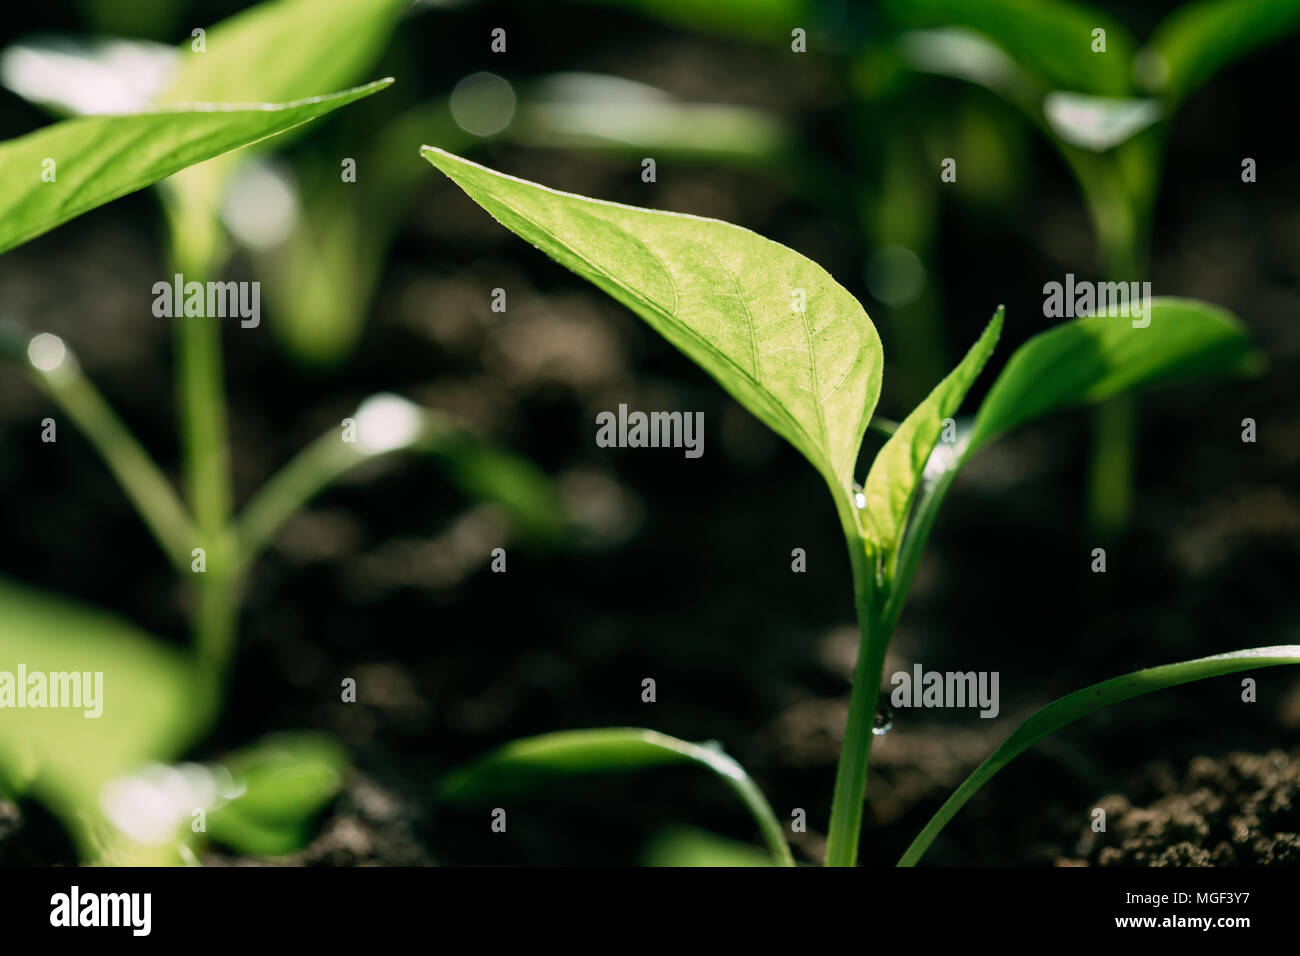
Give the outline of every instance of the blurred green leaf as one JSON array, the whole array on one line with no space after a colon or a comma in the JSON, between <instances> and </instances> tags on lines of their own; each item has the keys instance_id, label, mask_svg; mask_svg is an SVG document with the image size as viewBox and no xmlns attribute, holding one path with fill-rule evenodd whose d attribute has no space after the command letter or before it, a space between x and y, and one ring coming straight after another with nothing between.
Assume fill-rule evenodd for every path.
<instances>
[{"instance_id":1,"label":"blurred green leaf","mask_svg":"<svg viewBox=\"0 0 1300 956\"><path fill-rule=\"evenodd\" d=\"M875 542L888 554L896 549L912 503L914 493L923 471L941 435L944 420L954 415L994 349L1002 329L1004 311L1000 306L986 329L961 362L904 420L874 459L863 489L866 500L867 525Z\"/></svg>"},{"instance_id":2,"label":"blurred green leaf","mask_svg":"<svg viewBox=\"0 0 1300 956\"><path fill-rule=\"evenodd\" d=\"M165 103L278 101L303 98L348 84L377 60L407 0L266 0L222 21L206 31L204 52L196 52L190 39L180 45L182 59L174 80L160 101Z\"/></svg>"},{"instance_id":3,"label":"blurred green leaf","mask_svg":"<svg viewBox=\"0 0 1300 956\"><path fill-rule=\"evenodd\" d=\"M0 253L93 208L151 184L190 165L280 133L382 89L392 81L386 80L338 93L297 102L235 106L209 106L175 111L115 116L94 116L65 120L19 138L0 143L0 179L9 185L0 197ZM42 181L43 163L48 159L56 161L56 182Z\"/></svg>"},{"instance_id":4,"label":"blurred green leaf","mask_svg":"<svg viewBox=\"0 0 1300 956\"><path fill-rule=\"evenodd\" d=\"M663 827L652 835L643 851L642 865L652 867L769 867L773 865L770 855L749 844L693 827L676 825Z\"/></svg>"},{"instance_id":5,"label":"blurred green leaf","mask_svg":"<svg viewBox=\"0 0 1300 956\"><path fill-rule=\"evenodd\" d=\"M1026 719L961 785L937 812L900 858L899 866L914 866L938 834L967 801L1003 767L1035 743L1078 719L1104 707L1155 691L1199 680L1250 670L1287 664L1300 664L1300 646L1291 645L1249 649L1141 670L1085 687L1053 702Z\"/></svg>"},{"instance_id":6,"label":"blurred green leaf","mask_svg":"<svg viewBox=\"0 0 1300 956\"><path fill-rule=\"evenodd\" d=\"M67 823L86 858L93 858L106 848L95 844L103 822L100 809L101 791L107 782L146 763L174 759L205 727L211 711L196 675L185 657L110 614L0 578L0 671L16 675L21 664L28 674L83 674L102 675L102 697L95 705L103 710L98 717L88 716L84 699L81 707L0 708L0 773L13 787L34 793Z\"/></svg>"},{"instance_id":7,"label":"blurred green leaf","mask_svg":"<svg viewBox=\"0 0 1300 956\"><path fill-rule=\"evenodd\" d=\"M1046 95L1043 104L1043 114L1051 130L1066 143L1095 152L1104 152L1130 139L1163 118L1164 112L1159 99L1112 98L1096 97L1058 91Z\"/></svg>"},{"instance_id":8,"label":"blurred green leaf","mask_svg":"<svg viewBox=\"0 0 1300 956\"><path fill-rule=\"evenodd\" d=\"M348 755L334 739L320 734L296 733L270 736L220 762L230 774L236 796L207 814L207 832L210 838L249 855L264 856L281 855L299 850L309 839L314 818L341 792L349 767Z\"/></svg>"},{"instance_id":9,"label":"blurred green leaf","mask_svg":"<svg viewBox=\"0 0 1300 956\"><path fill-rule=\"evenodd\" d=\"M700 764L716 773L739 795L761 829L775 860L785 865L793 865L783 832L767 801L741 766L718 747L694 744L650 730L638 728L609 728L558 732L513 741L444 776L438 787L439 799L454 803L469 803L523 796L576 775L617 772L684 763Z\"/></svg>"},{"instance_id":10,"label":"blurred green leaf","mask_svg":"<svg viewBox=\"0 0 1300 956\"><path fill-rule=\"evenodd\" d=\"M860 304L814 262L781 245L742 228L716 220L620 205L562 192L502 174L431 146L421 153L508 228L627 306L710 374L745 407L804 454L839 494L849 494L859 445L879 394L882 362L880 339Z\"/></svg>"},{"instance_id":11,"label":"blurred green leaf","mask_svg":"<svg viewBox=\"0 0 1300 956\"><path fill-rule=\"evenodd\" d=\"M555 544L562 540L567 526L563 504L552 479L528 459L485 443L462 430L447 434L427 445L428 449L436 458L449 481L471 500L492 502L501 506L517 531L537 545Z\"/></svg>"},{"instance_id":12,"label":"blurred green leaf","mask_svg":"<svg viewBox=\"0 0 1300 956\"><path fill-rule=\"evenodd\" d=\"M1147 48L1143 50L1138 62L1142 78L1153 92L1159 92L1174 101L1182 100L1224 66L1262 46L1282 40L1300 26L1300 0L1203 0L1180 6L1159 24Z\"/></svg>"},{"instance_id":13,"label":"blurred green leaf","mask_svg":"<svg viewBox=\"0 0 1300 956\"><path fill-rule=\"evenodd\" d=\"M1156 297L1149 302L1149 315L1141 319L1102 315L1069 321L1033 337L1013 354L982 404L977 416L968 454L1008 430L1059 408L1102 400L1141 388L1253 373L1261 369L1263 360L1243 326L1227 311L1195 300ZM1148 327L1134 327L1132 322L1150 320Z\"/></svg>"},{"instance_id":14,"label":"blurred green leaf","mask_svg":"<svg viewBox=\"0 0 1300 956\"><path fill-rule=\"evenodd\" d=\"M1131 72L1136 46L1130 34L1122 25L1094 8L1053 0L883 0L884 9L895 22L907 28L962 27L984 35L1047 88L1059 88L1106 96L1121 96L1132 90ZM1093 52L1093 30L1105 29L1105 52Z\"/></svg>"},{"instance_id":15,"label":"blurred green leaf","mask_svg":"<svg viewBox=\"0 0 1300 956\"><path fill-rule=\"evenodd\" d=\"M203 52L194 51L192 41L181 44L181 60L174 81L161 98L163 103L264 101L296 98L351 83L378 59L407 0L267 0L217 24L206 32ZM239 162L240 157L191 170L167 181L174 231L197 233L212 230L227 181ZM198 252L186 254L200 266L208 267L219 243L214 236L184 237ZM357 188L339 181L338 189Z\"/></svg>"}]
</instances>

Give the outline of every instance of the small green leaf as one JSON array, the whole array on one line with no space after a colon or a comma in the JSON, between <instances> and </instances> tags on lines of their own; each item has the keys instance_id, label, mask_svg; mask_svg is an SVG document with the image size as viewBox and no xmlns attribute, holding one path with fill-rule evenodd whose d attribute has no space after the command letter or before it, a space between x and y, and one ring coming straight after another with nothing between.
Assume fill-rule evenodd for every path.
<instances>
[{"instance_id":1,"label":"small green leaf","mask_svg":"<svg viewBox=\"0 0 1300 956\"><path fill-rule=\"evenodd\" d=\"M393 81L384 80L338 93L295 102L240 105L208 105L170 111L114 116L91 116L62 121L22 137L0 143L0 179L7 185L0 197L0 252L6 251L89 210L148 185L196 163L283 132L386 87ZM54 160L54 182L42 180L47 160Z\"/></svg>"},{"instance_id":2,"label":"small green leaf","mask_svg":"<svg viewBox=\"0 0 1300 956\"><path fill-rule=\"evenodd\" d=\"M897 547L920 477L941 435L944 420L954 415L991 354L1001 333L1005 310L1000 306L986 329L961 362L905 419L882 448L873 462L864 487L867 521L872 539L886 552L893 552Z\"/></svg>"},{"instance_id":3,"label":"small green leaf","mask_svg":"<svg viewBox=\"0 0 1300 956\"><path fill-rule=\"evenodd\" d=\"M1225 310L1193 300L1157 297L1149 302L1149 315L1139 319L1107 315L1077 319L1055 327L1032 338L1013 354L980 407L969 448L971 453L1004 432L1062 407L1098 401L1141 388L1257 372L1263 361L1241 324Z\"/></svg>"},{"instance_id":4,"label":"small green leaf","mask_svg":"<svg viewBox=\"0 0 1300 956\"><path fill-rule=\"evenodd\" d=\"M686 763L705 766L721 777L741 798L761 829L775 859L783 865L794 865L782 829L768 802L742 767L718 747L694 744L650 730L638 728L609 728L559 732L514 741L444 776L438 791L441 799L455 803L470 803L522 795L576 775L623 771Z\"/></svg>"},{"instance_id":5,"label":"small green leaf","mask_svg":"<svg viewBox=\"0 0 1300 956\"><path fill-rule=\"evenodd\" d=\"M523 537L538 545L555 544L563 539L567 524L563 503L553 480L528 459L480 441L465 431L452 431L432 440L427 446L452 484L471 500L496 503L503 508L508 518Z\"/></svg>"},{"instance_id":6,"label":"small green leaf","mask_svg":"<svg viewBox=\"0 0 1300 956\"><path fill-rule=\"evenodd\" d=\"M345 750L331 738L320 734L296 733L271 736L221 762L230 774L236 797L212 810L207 816L208 834L214 840L254 856L281 855L300 849L310 836L312 819L339 795L350 765Z\"/></svg>"},{"instance_id":7,"label":"small green leaf","mask_svg":"<svg viewBox=\"0 0 1300 956\"><path fill-rule=\"evenodd\" d=\"M1263 359L1238 321L1226 311L1194 300L1156 298L1149 301L1146 317L1098 316L1068 321L1030 339L1013 354L983 401L972 425L958 422L958 442L936 446L927 464L899 553L884 618L890 626L898 618L941 505L965 462L981 447L1011 429L1061 408L1105 399L1144 388L1184 383L1208 378L1252 374L1262 367Z\"/></svg>"},{"instance_id":8,"label":"small green leaf","mask_svg":"<svg viewBox=\"0 0 1300 956\"><path fill-rule=\"evenodd\" d=\"M1181 5L1159 24L1148 46L1143 50L1138 62L1144 79L1153 92L1160 92L1173 101L1182 100L1224 66L1260 47L1284 39L1300 25L1300 0L1203 0Z\"/></svg>"},{"instance_id":9,"label":"small green leaf","mask_svg":"<svg viewBox=\"0 0 1300 956\"><path fill-rule=\"evenodd\" d=\"M968 777L934 816L905 852L899 862L901 866L915 865L942 829L969 799L1003 767L1036 742L1094 711L1150 692L1199 680L1250 670L1287 664L1300 664L1300 644L1249 649L1141 670L1089 686L1059 699L1030 716Z\"/></svg>"},{"instance_id":10,"label":"small green leaf","mask_svg":"<svg viewBox=\"0 0 1300 956\"><path fill-rule=\"evenodd\" d=\"M879 395L882 355L878 334L860 304L815 263L787 248L740 227L720 221L605 202L558 191L491 170L427 145L421 153L505 226L620 301L713 376L734 398L803 453L835 489L848 494L860 442Z\"/></svg>"}]
</instances>

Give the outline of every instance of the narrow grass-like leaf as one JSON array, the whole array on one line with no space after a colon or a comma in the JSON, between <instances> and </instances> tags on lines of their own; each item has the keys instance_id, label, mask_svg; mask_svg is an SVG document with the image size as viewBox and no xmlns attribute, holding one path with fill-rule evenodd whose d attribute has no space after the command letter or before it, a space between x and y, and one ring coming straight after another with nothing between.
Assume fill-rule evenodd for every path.
<instances>
[{"instance_id":1,"label":"narrow grass-like leaf","mask_svg":"<svg viewBox=\"0 0 1300 956\"><path fill-rule=\"evenodd\" d=\"M7 185L0 197L0 253L7 250L89 210L151 184L186 167L293 128L388 86L392 80L383 80L346 91L294 102L241 105L202 105L170 111L116 116L93 116L65 120L19 138L0 143L0 179ZM55 181L43 180L47 160L54 160Z\"/></svg>"},{"instance_id":2,"label":"narrow grass-like leaf","mask_svg":"<svg viewBox=\"0 0 1300 956\"><path fill-rule=\"evenodd\" d=\"M864 487L868 528L874 541L887 553L896 549L921 475L941 435L944 420L954 415L991 354L1001 333L1005 310L1000 306L986 329L961 362L905 419L882 448L873 462Z\"/></svg>"},{"instance_id":3,"label":"narrow grass-like leaf","mask_svg":"<svg viewBox=\"0 0 1300 956\"><path fill-rule=\"evenodd\" d=\"M469 803L522 795L572 776L632 770L687 763L702 765L720 776L744 802L762 832L775 860L782 865L794 865L781 827L765 797L742 767L719 748L694 744L650 730L638 728L607 728L558 732L514 741L446 775L439 785L439 798L454 803Z\"/></svg>"},{"instance_id":4,"label":"narrow grass-like leaf","mask_svg":"<svg viewBox=\"0 0 1300 956\"><path fill-rule=\"evenodd\" d=\"M803 453L834 488L848 494L860 442L879 395L882 355L878 334L860 304L818 265L790 249L737 226L716 220L627 206L564 193L494 171L427 145L421 153L505 226L624 304L714 377L734 398Z\"/></svg>"},{"instance_id":5,"label":"narrow grass-like leaf","mask_svg":"<svg viewBox=\"0 0 1300 956\"><path fill-rule=\"evenodd\" d=\"M1153 89L1176 101L1184 98L1226 65L1260 47L1283 39L1300 26L1300 0L1203 0L1180 6L1159 24L1140 61Z\"/></svg>"},{"instance_id":6,"label":"narrow grass-like leaf","mask_svg":"<svg viewBox=\"0 0 1300 956\"><path fill-rule=\"evenodd\" d=\"M1174 298L1155 298L1149 302L1149 314L1140 319L1108 315L1093 316L1064 323L1032 338L1013 354L980 407L968 451L973 452L1003 432L1063 407L1102 400L1137 389L1217 377L1247 374L1260 370L1263 360L1240 323L1226 311L1198 301ZM1133 321L1150 323L1134 328Z\"/></svg>"},{"instance_id":7,"label":"narrow grass-like leaf","mask_svg":"<svg viewBox=\"0 0 1300 956\"><path fill-rule=\"evenodd\" d=\"M1145 669L1095 684L1060 698L1029 717L962 784L938 811L901 857L898 865L911 866L918 861L942 829L971 797L1006 764L1041 739L1096 710L1154 691L1199 680L1250 670L1287 664L1300 664L1300 644L1249 649Z\"/></svg>"}]
</instances>

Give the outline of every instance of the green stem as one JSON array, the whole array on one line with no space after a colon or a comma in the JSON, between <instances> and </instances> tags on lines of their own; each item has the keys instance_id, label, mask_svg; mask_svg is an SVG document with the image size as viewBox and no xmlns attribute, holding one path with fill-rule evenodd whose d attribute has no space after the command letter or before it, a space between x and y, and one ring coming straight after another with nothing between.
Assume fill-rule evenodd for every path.
<instances>
[{"instance_id":1,"label":"green stem","mask_svg":"<svg viewBox=\"0 0 1300 956\"><path fill-rule=\"evenodd\" d=\"M1110 399L1100 404L1094 412L1094 434L1088 484L1088 513L1092 530L1107 540L1115 539L1128 526L1133 506L1136 463L1135 456L1138 426L1137 403L1131 394Z\"/></svg>"},{"instance_id":2,"label":"green stem","mask_svg":"<svg viewBox=\"0 0 1300 956\"><path fill-rule=\"evenodd\" d=\"M854 583L855 605L860 631L859 647L851 691L849 709L836 775L825 859L825 866L853 866L857 862L873 733L881 676L890 634L883 624L878 603L879 588L876 575L876 559L867 549L854 505L842 502L843 492L835 494L848 546Z\"/></svg>"},{"instance_id":3,"label":"green stem","mask_svg":"<svg viewBox=\"0 0 1300 956\"><path fill-rule=\"evenodd\" d=\"M60 366L47 371L28 366L28 370L36 384L68 415L96 449L169 560L179 569L187 568L195 531L189 516L170 483L104 398L82 372L74 356L69 352Z\"/></svg>"},{"instance_id":4,"label":"green stem","mask_svg":"<svg viewBox=\"0 0 1300 956\"><path fill-rule=\"evenodd\" d=\"M1107 281L1122 282L1142 281L1146 275L1153 189L1148 175L1134 175L1132 169L1146 174L1158 165L1163 139L1157 136L1145 142L1130 142L1111 154L1075 158L1072 163L1080 181L1097 234ZM1105 539L1112 539L1123 533L1130 520L1135 495L1138 412L1136 400L1131 396L1121 396L1102 403L1094 413L1094 435L1087 487L1087 513L1090 528Z\"/></svg>"},{"instance_id":5,"label":"green stem","mask_svg":"<svg viewBox=\"0 0 1300 956\"><path fill-rule=\"evenodd\" d=\"M233 536L229 527L231 503L230 464L219 322L210 316L175 316L177 381L185 481L199 536L195 546L205 548L206 570L196 574L197 604L192 619L194 650L207 693L215 705L229 665L237 630L235 554ZM167 204L175 272L183 275L186 282L207 280L221 257L220 228L201 206L181 199Z\"/></svg>"}]
</instances>

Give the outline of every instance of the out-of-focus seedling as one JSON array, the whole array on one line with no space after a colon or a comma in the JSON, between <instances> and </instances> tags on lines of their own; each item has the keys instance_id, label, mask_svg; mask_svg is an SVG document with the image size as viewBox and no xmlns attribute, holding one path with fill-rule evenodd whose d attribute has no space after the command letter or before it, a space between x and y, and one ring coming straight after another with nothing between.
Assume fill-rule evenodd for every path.
<instances>
[{"instance_id":1,"label":"out-of-focus seedling","mask_svg":"<svg viewBox=\"0 0 1300 956\"><path fill-rule=\"evenodd\" d=\"M209 732L218 713L237 634L240 583L251 564L287 518L340 475L359 464L404 451L428 452L466 497L499 503L522 536L554 542L564 524L552 484L527 461L481 445L459 422L394 395L375 395L361 403L351 419L352 436L333 428L270 478L236 514L231 494L219 320L211 315L175 315L178 393L185 493L181 495L84 374L69 345L54 335L33 333L7 319L0 327L0 357L17 366L87 435L182 579L193 588L191 653L183 655L110 615L78 608L10 582L0 582L0 671L103 674L102 714L87 720L80 709L29 708L0 711L0 791L38 797L60 814L84 860L111 863L170 863L194 859L189 845L205 835L249 853L288 853L304 840L310 816L337 790L345 762L335 747L309 738L284 738L230 759L225 767L236 789L214 792L201 772L164 767ZM279 134L388 86L391 79L325 96L291 99L303 92L347 82L376 56L405 0L278 0L251 9L207 31L203 51L184 45L160 104L151 111L68 119L0 146L0 253L101 204L161 181L170 224L170 274L202 284L220 270L228 248L219 213L226 181L239 162L228 152ZM149 790L153 823L130 811L129 795ZM205 813L204 827L188 826L190 811Z\"/></svg>"},{"instance_id":2,"label":"out-of-focus seedling","mask_svg":"<svg viewBox=\"0 0 1300 956\"><path fill-rule=\"evenodd\" d=\"M706 371L749 411L798 449L821 474L831 493L847 543L861 637L830 817L825 863L851 866L857 859L871 742L885 654L940 507L963 463L1002 433L1057 409L1111 399L1141 388L1258 372L1263 362L1236 319L1214 306L1171 297L1151 302L1149 326L1135 329L1126 318L1098 315L1071 321L1034 337L1013 354L967 427L953 442L942 441L945 421L954 417L998 340L1004 318L1001 308L959 365L893 430L860 486L854 478L859 452L881 388L882 346L863 307L819 266L792 250L727 222L622 205L557 191L486 168L427 145L421 153L502 224L625 305ZM1180 682L1269 665L1300 662L1300 646L1260 648L1138 672L1064 697L1027 720L941 811L903 861L912 862L964 800L1001 766L1034 741L1098 707ZM663 759L651 731L624 730L555 735L518 742L447 779L443 788L448 799L534 785L555 773L640 766ZM764 801L745 799L770 845L771 813ZM721 771L744 795L752 785L731 760ZM677 761L689 745L673 742L665 747ZM776 862L789 862L788 850L777 847Z\"/></svg>"},{"instance_id":3,"label":"out-of-focus seedling","mask_svg":"<svg viewBox=\"0 0 1300 956\"><path fill-rule=\"evenodd\" d=\"M1278 41L1300 26L1300 0L1202 0L1178 8L1156 27L1147 45L1142 48L1124 26L1091 7L1059 0L888 0L882 5L894 21L907 29L898 39L899 58L913 70L956 78L988 89L1016 107L1057 148L1077 180L1097 235L1104 278L1111 282L1139 282L1148 279L1149 247L1169 125L1189 96L1219 70L1265 44ZM1098 407L1088 495L1089 517L1096 531L1109 535L1124 531L1132 509L1136 448L1136 404L1123 396Z\"/></svg>"}]
</instances>

